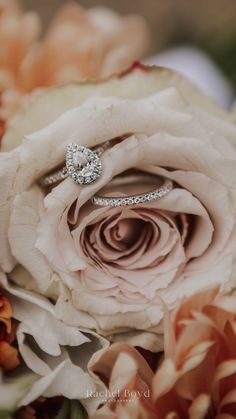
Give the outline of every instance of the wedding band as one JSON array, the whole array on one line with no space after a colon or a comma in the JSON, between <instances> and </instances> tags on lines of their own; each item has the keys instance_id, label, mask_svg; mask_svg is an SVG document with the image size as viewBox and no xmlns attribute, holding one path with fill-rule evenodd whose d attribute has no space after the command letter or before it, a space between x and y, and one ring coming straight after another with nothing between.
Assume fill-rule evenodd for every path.
<instances>
[{"instance_id":1,"label":"wedding band","mask_svg":"<svg viewBox=\"0 0 236 419\"><path fill-rule=\"evenodd\" d=\"M110 141L108 141L101 145L100 145L92 150L78 144L71 143L67 145L66 160L66 164L64 167L53 172L48 175L42 177L39 181L40 185L44 187L51 186L61 181L69 176L71 177L73 181L81 185L87 185L93 183L101 175L102 167L100 157L104 151L108 149L110 145Z\"/></svg>"},{"instance_id":2,"label":"wedding band","mask_svg":"<svg viewBox=\"0 0 236 419\"><path fill-rule=\"evenodd\" d=\"M161 177L162 181L161 185L153 189L152 191L138 194L130 195L123 197L117 197L113 196L109 197L99 195L95 195L91 200L94 205L102 207L121 207L132 206L142 204L146 202L150 202L158 200L162 198L168 194L173 188L173 181L166 178L162 178ZM136 178L135 181L136 185L141 180L142 182L145 177L141 176L140 179ZM130 176L128 176L123 178L124 182L129 182ZM150 179L151 178L155 177L151 175L147 175L146 178ZM122 182L118 184L122 187ZM114 187L114 181L113 184Z\"/></svg>"}]
</instances>

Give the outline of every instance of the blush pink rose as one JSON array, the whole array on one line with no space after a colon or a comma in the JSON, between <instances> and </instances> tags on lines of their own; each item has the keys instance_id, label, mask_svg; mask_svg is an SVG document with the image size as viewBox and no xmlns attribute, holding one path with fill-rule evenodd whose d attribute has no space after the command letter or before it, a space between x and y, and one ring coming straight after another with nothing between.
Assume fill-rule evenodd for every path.
<instances>
[{"instance_id":1,"label":"blush pink rose","mask_svg":"<svg viewBox=\"0 0 236 419\"><path fill-rule=\"evenodd\" d=\"M115 341L122 338L150 349L157 345L157 334L162 332L162 309L160 297L171 310L185 296L191 295L208 285L219 283L222 292L231 288L230 278L235 257L233 242L235 238L235 200L236 152L235 148L236 128L230 121L230 115L217 108L202 94L198 93L176 74L164 78L164 70L157 70L163 78L158 90L141 98L128 99L115 97L95 98L63 114L49 126L26 137L23 143L12 151L1 155L1 177L2 191L0 196L2 227L1 264L18 284L51 297L55 300L57 315L66 322L87 329L93 329ZM80 187L70 179L66 179L48 193L37 185L37 180L42 174L47 173L64 160L66 144L72 141L90 147L110 139L119 137L128 133L128 137L105 152L102 157L103 171L99 180L87 187ZM128 208L98 208L91 203L90 198L100 190L107 187L116 175L126 175L127 171L133 176L133 191L144 188L136 174L146 172L154 175L148 186L153 188L161 175L175 181L175 187L170 193L160 200ZM116 91L128 80L136 86L149 80L153 73L138 69L118 80ZM120 187L115 192L126 196L124 188Z\"/></svg>"}]
</instances>

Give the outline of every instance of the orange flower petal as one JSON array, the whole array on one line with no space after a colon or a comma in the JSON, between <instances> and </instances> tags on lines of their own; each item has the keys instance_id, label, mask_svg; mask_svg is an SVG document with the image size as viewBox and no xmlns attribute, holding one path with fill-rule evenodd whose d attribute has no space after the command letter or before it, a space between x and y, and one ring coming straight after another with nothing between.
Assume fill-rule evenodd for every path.
<instances>
[{"instance_id":1,"label":"orange flower petal","mask_svg":"<svg viewBox=\"0 0 236 419\"><path fill-rule=\"evenodd\" d=\"M93 371L104 379L105 383L110 380L113 368L118 358L121 353L129 355L135 362L137 366L140 376L145 382L150 383L153 377L153 373L151 369L145 360L139 352L132 347L127 344L123 343L114 344L100 355L100 353L93 361L91 367Z\"/></svg>"},{"instance_id":2,"label":"orange flower petal","mask_svg":"<svg viewBox=\"0 0 236 419\"><path fill-rule=\"evenodd\" d=\"M236 373L236 359L232 359L234 360L228 360L224 362L221 363L216 370L215 375L213 382L214 387L219 385L219 381Z\"/></svg>"},{"instance_id":3,"label":"orange flower petal","mask_svg":"<svg viewBox=\"0 0 236 419\"><path fill-rule=\"evenodd\" d=\"M153 379L153 387L152 385L153 393L153 398L154 400L169 392L175 385L180 375L181 374L177 371L173 362L171 359L166 359L162 364L160 369L157 372Z\"/></svg>"},{"instance_id":4,"label":"orange flower petal","mask_svg":"<svg viewBox=\"0 0 236 419\"><path fill-rule=\"evenodd\" d=\"M5 326L6 330L6 334L10 334L11 332L12 327L12 323L10 319L1 318L0 316L0 331L1 329L1 324L2 322Z\"/></svg>"},{"instance_id":5,"label":"orange flower petal","mask_svg":"<svg viewBox=\"0 0 236 419\"><path fill-rule=\"evenodd\" d=\"M4 371L9 371L12 369L16 368L20 363L17 350L6 342L5 341L1 341L3 342L0 342L0 367L2 367Z\"/></svg>"},{"instance_id":6,"label":"orange flower petal","mask_svg":"<svg viewBox=\"0 0 236 419\"><path fill-rule=\"evenodd\" d=\"M222 410L226 405L231 404L236 404L236 390L235 388L227 394L226 395L222 400L219 407L220 409L218 410Z\"/></svg>"},{"instance_id":7,"label":"orange flower petal","mask_svg":"<svg viewBox=\"0 0 236 419\"><path fill-rule=\"evenodd\" d=\"M12 306L10 302L6 296L0 295L0 320L1 318L10 319L12 317L13 313Z\"/></svg>"},{"instance_id":8,"label":"orange flower petal","mask_svg":"<svg viewBox=\"0 0 236 419\"><path fill-rule=\"evenodd\" d=\"M182 327L179 327L179 322L184 319L192 318L192 313L193 311L197 311L201 312L203 308L207 305L212 303L217 295L219 291L219 287L217 285L217 287L209 289L210 290L205 290L202 292L194 295L190 298L189 298L184 302L183 303L177 311L175 317L175 319L174 324L175 322L176 335L178 335L182 329Z\"/></svg>"},{"instance_id":9,"label":"orange flower petal","mask_svg":"<svg viewBox=\"0 0 236 419\"><path fill-rule=\"evenodd\" d=\"M168 414L165 418L166 419L181 419L181 418L176 412L172 412Z\"/></svg>"},{"instance_id":10,"label":"orange flower petal","mask_svg":"<svg viewBox=\"0 0 236 419\"><path fill-rule=\"evenodd\" d=\"M189 419L204 419L208 416L207 415L210 405L210 396L206 394L201 394L194 400L190 408L189 409Z\"/></svg>"}]
</instances>

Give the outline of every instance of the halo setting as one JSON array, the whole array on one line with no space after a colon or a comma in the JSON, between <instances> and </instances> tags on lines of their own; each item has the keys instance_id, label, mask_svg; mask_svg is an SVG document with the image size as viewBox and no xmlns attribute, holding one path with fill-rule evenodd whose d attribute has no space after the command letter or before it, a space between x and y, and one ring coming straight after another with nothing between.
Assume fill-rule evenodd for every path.
<instances>
[{"instance_id":1,"label":"halo setting","mask_svg":"<svg viewBox=\"0 0 236 419\"><path fill-rule=\"evenodd\" d=\"M66 169L68 174L72 179L75 182L81 185L88 185L94 182L101 175L102 167L101 161L98 153L87 148L83 146L76 144L71 143L67 145L66 162Z\"/></svg>"}]
</instances>

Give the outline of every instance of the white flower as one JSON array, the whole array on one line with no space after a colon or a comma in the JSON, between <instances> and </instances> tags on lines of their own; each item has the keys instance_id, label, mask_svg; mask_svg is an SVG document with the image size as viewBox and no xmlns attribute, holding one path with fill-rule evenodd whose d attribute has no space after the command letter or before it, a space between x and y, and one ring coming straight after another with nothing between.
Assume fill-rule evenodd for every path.
<instances>
[{"instance_id":1,"label":"white flower","mask_svg":"<svg viewBox=\"0 0 236 419\"><path fill-rule=\"evenodd\" d=\"M40 396L51 397L61 395L70 399L78 399L90 413L94 411L100 402L99 398L89 398L89 395L104 388L89 374L87 366L90 359L93 353L108 346L107 341L94 333L80 332L77 327L69 326L56 319L54 306L46 299L33 293L12 285L8 282L5 276L1 273L0 283L10 294L10 298L13 305L14 314L14 318L18 320L19 324L17 328L17 340L19 351L24 362L23 368L22 381L24 383L23 376L27 384L27 376L31 373L33 383L28 391L19 396L18 407L27 405ZM4 406L0 398L0 407ZM15 395L10 390L11 398ZM0 386L1 392L5 388Z\"/></svg>"}]
</instances>

